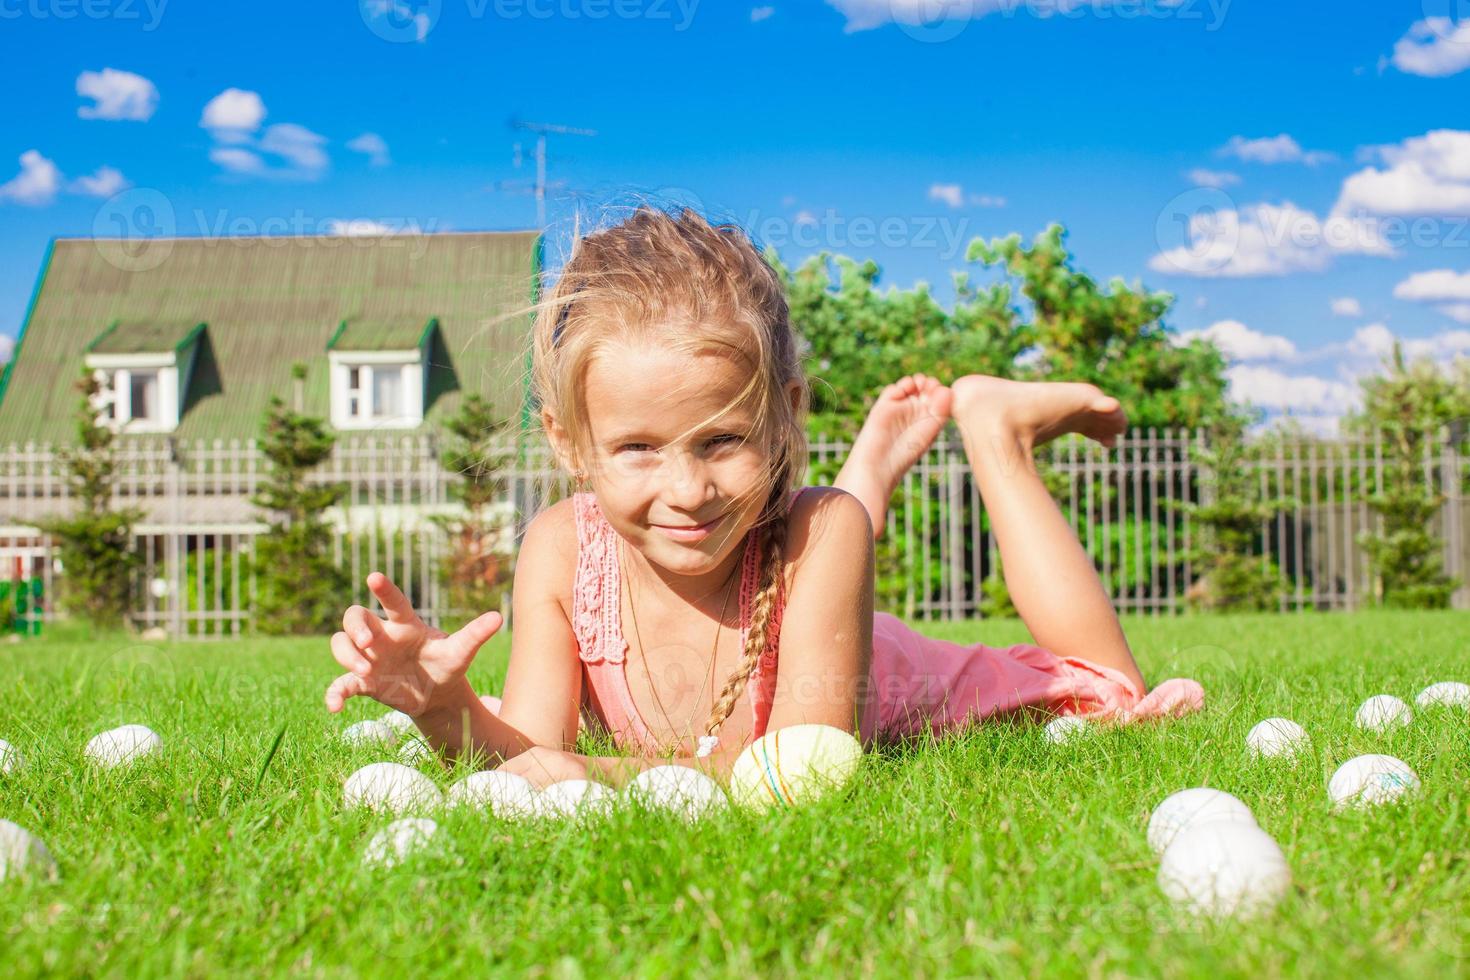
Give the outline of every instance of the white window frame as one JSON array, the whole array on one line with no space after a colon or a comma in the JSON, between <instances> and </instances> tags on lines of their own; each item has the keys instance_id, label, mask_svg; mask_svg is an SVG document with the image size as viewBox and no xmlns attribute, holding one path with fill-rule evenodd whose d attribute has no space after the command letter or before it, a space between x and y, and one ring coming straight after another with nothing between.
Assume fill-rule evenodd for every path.
<instances>
[{"instance_id":1,"label":"white window frame","mask_svg":"<svg viewBox=\"0 0 1470 980\"><path fill-rule=\"evenodd\" d=\"M100 413L107 410L108 415L99 415L99 422L119 432L136 433L166 433L176 430L179 419L179 373L176 354L167 353L109 354L86 354L85 365L93 370L104 389L96 403ZM156 373L156 406L158 415L156 419L134 418L131 413L132 376L141 373Z\"/></svg>"},{"instance_id":2,"label":"white window frame","mask_svg":"<svg viewBox=\"0 0 1470 980\"><path fill-rule=\"evenodd\" d=\"M335 429L348 430L412 429L422 425L425 381L422 356L420 350L399 350L395 351L329 351L331 387L331 424ZM397 371L400 375L399 387L402 412L393 416L379 416L371 413L374 375L384 371ZM355 368L359 371L359 388L349 389L351 371ZM351 399L355 396L360 399L358 412L351 413ZM362 411L362 398L368 401L367 412Z\"/></svg>"}]
</instances>

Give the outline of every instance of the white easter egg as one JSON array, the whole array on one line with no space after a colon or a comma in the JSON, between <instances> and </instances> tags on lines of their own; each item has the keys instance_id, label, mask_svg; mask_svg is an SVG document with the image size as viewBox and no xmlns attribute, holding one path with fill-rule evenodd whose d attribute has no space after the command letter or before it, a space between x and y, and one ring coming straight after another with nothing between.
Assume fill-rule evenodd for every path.
<instances>
[{"instance_id":1,"label":"white easter egg","mask_svg":"<svg viewBox=\"0 0 1470 980\"><path fill-rule=\"evenodd\" d=\"M1304 727L1286 718L1274 717L1265 719L1251 728L1246 737L1246 743L1252 755L1270 757L1293 756L1309 747L1310 740Z\"/></svg>"},{"instance_id":2,"label":"white easter egg","mask_svg":"<svg viewBox=\"0 0 1470 980\"><path fill-rule=\"evenodd\" d=\"M1270 910L1285 895L1291 883L1290 868L1278 844L1253 822L1213 821L1193 826L1176 836L1161 856L1158 883L1168 897L1195 913L1213 916L1254 916Z\"/></svg>"},{"instance_id":3,"label":"white easter egg","mask_svg":"<svg viewBox=\"0 0 1470 980\"><path fill-rule=\"evenodd\" d=\"M7 741L0 739L0 775L8 775L20 769L24 765L24 760L19 751Z\"/></svg>"},{"instance_id":4,"label":"white easter egg","mask_svg":"<svg viewBox=\"0 0 1470 980\"><path fill-rule=\"evenodd\" d=\"M436 807L442 802L442 794L433 781L416 769L394 762L376 762L363 767L349 776L344 786L344 804L349 807L364 807L396 814L416 810L422 811Z\"/></svg>"},{"instance_id":5,"label":"white easter egg","mask_svg":"<svg viewBox=\"0 0 1470 980\"><path fill-rule=\"evenodd\" d=\"M424 850L432 843L438 831L438 825L434 820L426 818L405 818L394 821L374 835L364 848L363 859L365 864L387 868L400 864L414 853Z\"/></svg>"},{"instance_id":6,"label":"white easter egg","mask_svg":"<svg viewBox=\"0 0 1470 980\"><path fill-rule=\"evenodd\" d=\"M1417 789L1421 785L1418 776L1409 765L1396 757L1380 754L1365 754L1347 760L1334 773L1329 782L1328 795L1335 807L1361 807L1393 801Z\"/></svg>"},{"instance_id":7,"label":"white easter egg","mask_svg":"<svg viewBox=\"0 0 1470 980\"><path fill-rule=\"evenodd\" d=\"M1393 695L1379 694L1366 699L1358 708L1355 717L1355 723L1359 728L1380 733L1395 725L1402 727L1409 725L1412 718L1412 711L1406 703Z\"/></svg>"},{"instance_id":8,"label":"white easter egg","mask_svg":"<svg viewBox=\"0 0 1470 980\"><path fill-rule=\"evenodd\" d=\"M728 801L724 792L716 782L703 773L690 767L675 765L662 765L646 770L630 781L625 791L630 799L651 808L671 811L691 821L698 819L728 807Z\"/></svg>"},{"instance_id":9,"label":"white easter egg","mask_svg":"<svg viewBox=\"0 0 1470 980\"><path fill-rule=\"evenodd\" d=\"M57 874L56 862L43 842L24 828L8 820L0 819L0 881L13 877L56 878Z\"/></svg>"},{"instance_id":10,"label":"white easter egg","mask_svg":"<svg viewBox=\"0 0 1470 980\"><path fill-rule=\"evenodd\" d=\"M446 803L452 807L466 806L490 810L494 815L503 819L518 819L533 816L538 812L535 788L526 778L513 773L495 770L474 772L450 787Z\"/></svg>"},{"instance_id":11,"label":"white easter egg","mask_svg":"<svg viewBox=\"0 0 1470 980\"><path fill-rule=\"evenodd\" d=\"M400 736L409 733L416 731L416 726L411 716L401 711L394 710L386 713L378 720L387 726Z\"/></svg>"},{"instance_id":12,"label":"white easter egg","mask_svg":"<svg viewBox=\"0 0 1470 980\"><path fill-rule=\"evenodd\" d=\"M431 745L416 733L405 738L399 750L398 754L400 761L408 765L417 765L427 760L436 758L437 754Z\"/></svg>"},{"instance_id":13,"label":"white easter egg","mask_svg":"<svg viewBox=\"0 0 1470 980\"><path fill-rule=\"evenodd\" d=\"M1053 719L1044 726L1044 736L1048 742L1055 744L1065 743L1081 736L1085 733L1089 726L1087 719L1078 716L1064 715Z\"/></svg>"},{"instance_id":14,"label":"white easter egg","mask_svg":"<svg viewBox=\"0 0 1470 980\"><path fill-rule=\"evenodd\" d=\"M800 724L770 732L747 747L736 760L731 773L731 797L739 804L751 809L792 806L808 802L845 787L854 775L862 756L862 746L856 737L840 728L818 724Z\"/></svg>"},{"instance_id":15,"label":"white easter egg","mask_svg":"<svg viewBox=\"0 0 1470 980\"><path fill-rule=\"evenodd\" d=\"M1415 702L1420 708L1443 707L1470 707L1470 685L1459 682L1447 681L1432 684L1424 688L1415 698Z\"/></svg>"},{"instance_id":16,"label":"white easter egg","mask_svg":"<svg viewBox=\"0 0 1470 980\"><path fill-rule=\"evenodd\" d=\"M1255 825L1256 821L1248 806L1235 796L1221 790L1204 787L1196 787L1179 791L1165 798L1152 810L1147 831L1147 842L1155 854L1161 854L1179 834L1192 827L1208 823L1224 821Z\"/></svg>"},{"instance_id":17,"label":"white easter egg","mask_svg":"<svg viewBox=\"0 0 1470 980\"><path fill-rule=\"evenodd\" d=\"M577 815L586 816L604 814L610 811L616 800L616 794L602 783L579 779L571 779L552 784L541 791L536 797L537 813L541 816L555 818Z\"/></svg>"},{"instance_id":18,"label":"white easter egg","mask_svg":"<svg viewBox=\"0 0 1470 980\"><path fill-rule=\"evenodd\" d=\"M363 720L350 725L342 731L342 740L350 745L390 745L396 742L398 737L397 732L384 722L377 720Z\"/></svg>"},{"instance_id":19,"label":"white easter egg","mask_svg":"<svg viewBox=\"0 0 1470 980\"><path fill-rule=\"evenodd\" d=\"M137 762L160 751L162 747L162 740L156 733L146 726L138 724L130 724L102 732L92 738L85 746L84 755L95 764L108 769Z\"/></svg>"}]
</instances>

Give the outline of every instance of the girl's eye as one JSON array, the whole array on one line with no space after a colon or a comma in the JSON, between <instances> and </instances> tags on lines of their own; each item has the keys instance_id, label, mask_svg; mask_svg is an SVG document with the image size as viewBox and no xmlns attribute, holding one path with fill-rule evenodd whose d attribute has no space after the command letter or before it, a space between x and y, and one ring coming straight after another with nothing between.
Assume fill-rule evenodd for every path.
<instances>
[{"instance_id":1,"label":"girl's eye","mask_svg":"<svg viewBox=\"0 0 1470 980\"><path fill-rule=\"evenodd\" d=\"M719 444L723 444L727 442L732 443L738 443L744 440L741 436L733 434L725 434L712 439L710 443Z\"/></svg>"}]
</instances>

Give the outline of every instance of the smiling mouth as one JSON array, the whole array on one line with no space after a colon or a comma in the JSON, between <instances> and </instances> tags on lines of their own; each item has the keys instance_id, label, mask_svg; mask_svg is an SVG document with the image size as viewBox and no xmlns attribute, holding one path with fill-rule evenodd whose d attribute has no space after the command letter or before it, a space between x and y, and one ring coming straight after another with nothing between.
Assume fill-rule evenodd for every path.
<instances>
[{"instance_id":1,"label":"smiling mouth","mask_svg":"<svg viewBox=\"0 0 1470 980\"><path fill-rule=\"evenodd\" d=\"M678 530L692 530L707 527L718 521L724 515L720 515L703 524L693 525L655 525L653 526L664 528Z\"/></svg>"}]
</instances>

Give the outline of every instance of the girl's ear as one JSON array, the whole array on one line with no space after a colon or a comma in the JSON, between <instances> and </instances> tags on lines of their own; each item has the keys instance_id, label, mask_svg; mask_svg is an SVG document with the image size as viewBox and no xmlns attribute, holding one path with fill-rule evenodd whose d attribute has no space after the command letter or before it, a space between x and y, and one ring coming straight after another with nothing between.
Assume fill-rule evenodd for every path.
<instances>
[{"instance_id":1,"label":"girl's ear","mask_svg":"<svg viewBox=\"0 0 1470 980\"><path fill-rule=\"evenodd\" d=\"M793 381L788 384L786 391L788 398L791 403L793 413L797 412L800 402L801 385L804 383L800 381Z\"/></svg>"},{"instance_id":2,"label":"girl's ear","mask_svg":"<svg viewBox=\"0 0 1470 980\"><path fill-rule=\"evenodd\" d=\"M569 473L578 473L581 469L578 463L568 435L549 410L543 410L541 416L544 430L560 465Z\"/></svg>"}]
</instances>

